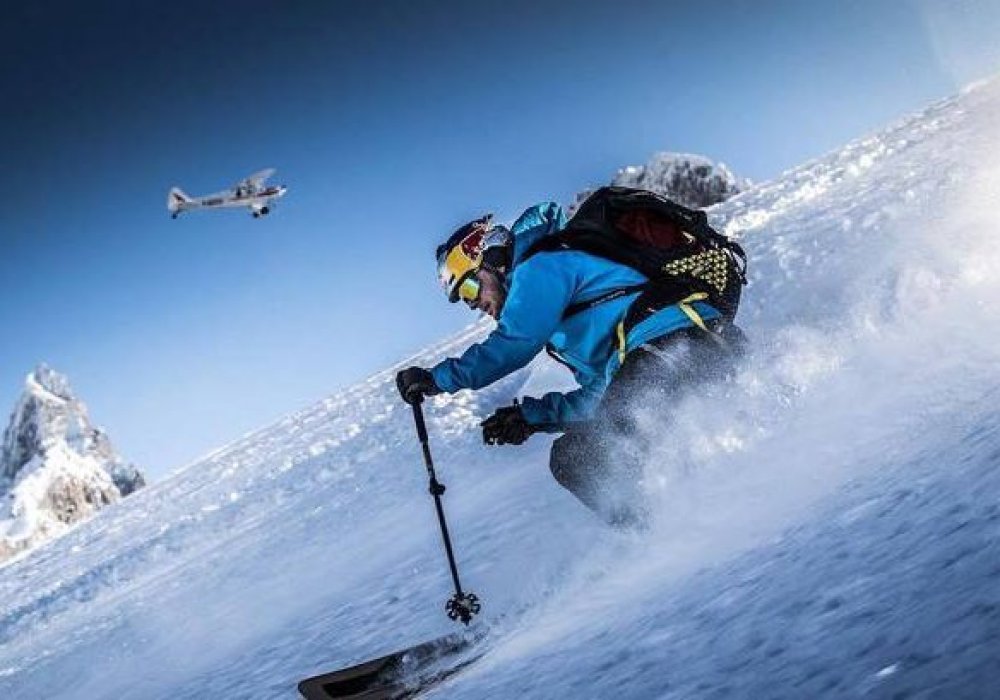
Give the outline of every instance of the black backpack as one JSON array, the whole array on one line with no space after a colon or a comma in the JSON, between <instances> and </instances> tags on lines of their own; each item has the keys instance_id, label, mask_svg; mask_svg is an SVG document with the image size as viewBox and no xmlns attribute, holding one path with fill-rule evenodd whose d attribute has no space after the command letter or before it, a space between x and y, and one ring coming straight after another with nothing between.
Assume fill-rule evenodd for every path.
<instances>
[{"instance_id":1,"label":"black backpack","mask_svg":"<svg viewBox=\"0 0 1000 700\"><path fill-rule=\"evenodd\" d=\"M704 299L731 321L735 317L743 285L747 283L746 271L747 259L742 246L710 227L705 211L688 208L650 191L624 187L609 186L598 189L584 201L563 230L537 241L527 252L521 262L538 253L565 250L579 250L632 267L649 278L648 284L614 290L594 299L572 305L564 312L564 319L606 301L639 291L643 291L643 311L652 312L651 304L659 308L693 299ZM630 310L630 326L640 319Z\"/></svg>"}]
</instances>

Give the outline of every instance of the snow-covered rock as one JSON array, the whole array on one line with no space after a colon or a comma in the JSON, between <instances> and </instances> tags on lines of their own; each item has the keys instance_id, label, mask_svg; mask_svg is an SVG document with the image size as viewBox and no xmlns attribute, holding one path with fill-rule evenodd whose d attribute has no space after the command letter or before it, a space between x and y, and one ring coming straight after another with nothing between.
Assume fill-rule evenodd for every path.
<instances>
[{"instance_id":1,"label":"snow-covered rock","mask_svg":"<svg viewBox=\"0 0 1000 700\"><path fill-rule=\"evenodd\" d=\"M618 170L610 184L650 190L692 208L704 208L724 201L746 189L752 183L734 175L724 163L715 163L704 156L669 152L659 152L654 155L646 165L627 166ZM589 189L578 194L576 200L570 208L571 212L595 190Z\"/></svg>"},{"instance_id":2,"label":"snow-covered rock","mask_svg":"<svg viewBox=\"0 0 1000 700\"><path fill-rule=\"evenodd\" d=\"M136 467L125 462L114 449L106 433L91 424L85 406L74 394L67 378L42 364L26 377L24 392L16 405L4 435L0 459L0 561L57 535L106 506L144 486L145 479Z\"/></svg>"}]
</instances>

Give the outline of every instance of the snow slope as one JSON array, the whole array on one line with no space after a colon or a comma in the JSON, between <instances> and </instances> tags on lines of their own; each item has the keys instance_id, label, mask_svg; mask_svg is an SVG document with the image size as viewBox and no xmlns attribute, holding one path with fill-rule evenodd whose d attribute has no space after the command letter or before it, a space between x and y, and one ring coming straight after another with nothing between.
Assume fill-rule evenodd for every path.
<instances>
[{"instance_id":1,"label":"snow slope","mask_svg":"<svg viewBox=\"0 0 1000 700\"><path fill-rule=\"evenodd\" d=\"M499 620L486 657L431 694L443 698L993 697L1000 682L1000 428L1000 297L997 290L1000 84L982 84L712 209L712 217L747 246L753 278L741 314L756 349L733 384L685 400L649 467L658 516L654 532L641 536L609 533L555 484L546 470L547 439L535 438L523 448L486 450L478 442L477 421L501 402L566 380L544 360L480 393L434 398L427 407L432 443L464 583L484 600L484 618ZM395 396L393 369L241 440L104 511L66 536L0 569L0 698L292 698L297 679L451 630L442 610L450 584L410 414ZM402 363L429 363L484 335L489 325L482 322Z\"/></svg>"}]
</instances>

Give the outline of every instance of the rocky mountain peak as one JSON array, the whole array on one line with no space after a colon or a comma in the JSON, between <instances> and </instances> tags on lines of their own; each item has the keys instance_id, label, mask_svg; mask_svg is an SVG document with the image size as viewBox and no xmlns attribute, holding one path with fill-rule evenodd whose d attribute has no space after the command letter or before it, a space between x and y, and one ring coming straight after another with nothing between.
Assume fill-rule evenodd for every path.
<instances>
[{"instance_id":1,"label":"rocky mountain peak","mask_svg":"<svg viewBox=\"0 0 1000 700\"><path fill-rule=\"evenodd\" d=\"M619 169L609 184L650 190L691 208L705 208L724 201L746 189L752 183L733 174L724 163L716 163L702 155L668 152L658 152L645 165L627 166ZM570 214L593 192L593 187L579 194L569 210Z\"/></svg>"},{"instance_id":2,"label":"rocky mountain peak","mask_svg":"<svg viewBox=\"0 0 1000 700\"><path fill-rule=\"evenodd\" d=\"M40 363L28 377L26 383L29 390L34 387L55 397L67 401L72 401L76 400L68 380L65 376L57 372L44 363Z\"/></svg>"},{"instance_id":3,"label":"rocky mountain peak","mask_svg":"<svg viewBox=\"0 0 1000 700\"><path fill-rule=\"evenodd\" d=\"M68 526L144 486L146 480L135 466L126 462L115 450L106 432L91 424L86 407L75 395L67 378L43 363L25 378L25 388L12 413L0 446L0 531L0 559L30 547L57 534Z\"/></svg>"}]
</instances>

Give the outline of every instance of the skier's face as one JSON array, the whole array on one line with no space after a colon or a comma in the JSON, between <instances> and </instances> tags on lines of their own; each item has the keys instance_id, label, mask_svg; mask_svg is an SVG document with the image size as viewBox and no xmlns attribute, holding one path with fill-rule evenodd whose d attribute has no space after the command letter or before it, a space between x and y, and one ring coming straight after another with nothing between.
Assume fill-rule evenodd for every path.
<instances>
[{"instance_id":1,"label":"skier's face","mask_svg":"<svg viewBox=\"0 0 1000 700\"><path fill-rule=\"evenodd\" d=\"M494 320L498 319L504 303L506 294L502 284L496 274L484 269L477 273L480 285L479 294L473 302L467 302L471 308L479 310L491 316Z\"/></svg>"}]
</instances>

